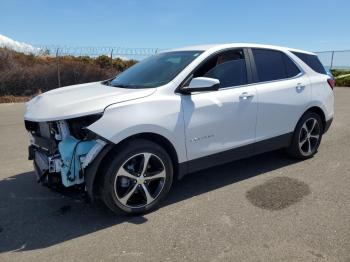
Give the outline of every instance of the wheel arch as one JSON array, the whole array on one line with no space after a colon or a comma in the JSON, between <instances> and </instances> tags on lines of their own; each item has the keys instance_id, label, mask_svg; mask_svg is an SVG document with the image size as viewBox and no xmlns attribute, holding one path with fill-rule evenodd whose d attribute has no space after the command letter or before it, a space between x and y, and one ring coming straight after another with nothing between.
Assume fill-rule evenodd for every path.
<instances>
[{"instance_id":1,"label":"wheel arch","mask_svg":"<svg viewBox=\"0 0 350 262\"><path fill-rule=\"evenodd\" d=\"M307 112L312 112L317 114L321 117L323 129L324 130L326 126L326 119L324 111L320 107L316 106L311 106L313 107L310 107L305 111L303 115Z\"/></svg>"},{"instance_id":2,"label":"wheel arch","mask_svg":"<svg viewBox=\"0 0 350 262\"><path fill-rule=\"evenodd\" d=\"M327 123L326 119L325 114L321 107L315 106L311 106L305 110L298 120L294 130L290 145L287 149L288 154L295 158L300 159L306 159L312 157L317 151L318 147L320 144L322 137L322 136L326 131L326 125ZM317 143L318 144L314 144L314 151L306 152L309 154L305 154L305 150L301 149L300 142L300 131L303 127L301 126L304 125L309 119L310 113L312 113L318 115L323 125L322 130L321 129L318 138ZM311 144L310 139L309 141L308 150L310 150ZM304 141L306 142L306 140L311 138L305 137ZM308 129L307 127L305 128ZM308 130L306 131L309 132Z\"/></svg>"},{"instance_id":3,"label":"wheel arch","mask_svg":"<svg viewBox=\"0 0 350 262\"><path fill-rule=\"evenodd\" d=\"M102 177L103 167L108 164L108 160L113 154L117 154L120 148L124 145L132 140L140 138L151 141L162 147L169 155L171 159L173 165L174 171L174 181L182 177L182 175L185 171L182 165L179 165L178 154L173 144L165 137L161 135L154 133L146 132L132 135L124 139L116 144L111 143L106 146L88 167L85 174L86 189L90 200L93 200L99 192L99 185Z\"/></svg>"},{"instance_id":4,"label":"wheel arch","mask_svg":"<svg viewBox=\"0 0 350 262\"><path fill-rule=\"evenodd\" d=\"M151 141L157 144L165 150L169 155L172 161L174 172L175 177L176 177L178 169L179 161L178 154L174 146L170 141L170 140L163 136L159 134L148 132L144 132L146 133L141 133L134 135L131 136L120 142L124 143L134 139L140 138Z\"/></svg>"}]
</instances>

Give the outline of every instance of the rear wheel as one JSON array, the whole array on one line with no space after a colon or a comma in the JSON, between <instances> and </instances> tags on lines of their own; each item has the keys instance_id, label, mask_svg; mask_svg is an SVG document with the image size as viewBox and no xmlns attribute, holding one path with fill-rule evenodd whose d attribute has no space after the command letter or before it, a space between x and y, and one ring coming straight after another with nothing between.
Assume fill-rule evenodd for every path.
<instances>
[{"instance_id":1,"label":"rear wheel","mask_svg":"<svg viewBox=\"0 0 350 262\"><path fill-rule=\"evenodd\" d=\"M123 150L119 151L117 155L112 158L110 164L105 173L102 188L101 196L106 205L114 212L119 213L122 211L128 214L140 214L151 210L158 206L161 201L168 193L172 184L173 178L173 168L171 160L166 151L158 145L150 141L142 139L138 139L128 143L123 146Z\"/></svg>"},{"instance_id":2,"label":"rear wheel","mask_svg":"<svg viewBox=\"0 0 350 262\"><path fill-rule=\"evenodd\" d=\"M323 126L322 121L320 117L317 113L311 112L306 112L301 118L298 123L294 132L292 142L289 148L288 147L288 152L291 156L302 159L306 159L312 157L317 151L321 141L323 132Z\"/></svg>"}]
</instances>

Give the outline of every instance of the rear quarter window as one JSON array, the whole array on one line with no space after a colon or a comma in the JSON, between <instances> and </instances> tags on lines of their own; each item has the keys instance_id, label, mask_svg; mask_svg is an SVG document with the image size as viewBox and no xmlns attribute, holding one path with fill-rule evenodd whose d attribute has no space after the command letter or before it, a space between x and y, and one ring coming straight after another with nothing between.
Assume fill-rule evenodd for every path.
<instances>
[{"instance_id":1,"label":"rear quarter window","mask_svg":"<svg viewBox=\"0 0 350 262\"><path fill-rule=\"evenodd\" d=\"M275 50L265 49L261 49L253 48L252 50L259 80L259 82L264 82L268 81L281 80L297 76L300 72L299 68L295 64L287 55L282 52Z\"/></svg>"},{"instance_id":2,"label":"rear quarter window","mask_svg":"<svg viewBox=\"0 0 350 262\"><path fill-rule=\"evenodd\" d=\"M297 66L295 64L287 55L283 54L282 55L284 60L286 72L287 73L287 77L290 78L296 76L301 73L301 72Z\"/></svg>"},{"instance_id":3,"label":"rear quarter window","mask_svg":"<svg viewBox=\"0 0 350 262\"><path fill-rule=\"evenodd\" d=\"M320 61L316 55L307 54L298 52L291 52L299 58L310 67L315 71L318 73L327 75L327 73L325 69Z\"/></svg>"}]
</instances>

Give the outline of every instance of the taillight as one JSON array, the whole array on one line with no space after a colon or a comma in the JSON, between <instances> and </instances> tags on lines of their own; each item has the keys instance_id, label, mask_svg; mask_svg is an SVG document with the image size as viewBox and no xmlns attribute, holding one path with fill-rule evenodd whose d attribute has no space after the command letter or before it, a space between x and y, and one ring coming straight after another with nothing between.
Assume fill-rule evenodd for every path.
<instances>
[{"instance_id":1,"label":"taillight","mask_svg":"<svg viewBox=\"0 0 350 262\"><path fill-rule=\"evenodd\" d=\"M328 78L327 81L332 90L333 90L333 89L335 86L335 80L332 78Z\"/></svg>"}]
</instances>

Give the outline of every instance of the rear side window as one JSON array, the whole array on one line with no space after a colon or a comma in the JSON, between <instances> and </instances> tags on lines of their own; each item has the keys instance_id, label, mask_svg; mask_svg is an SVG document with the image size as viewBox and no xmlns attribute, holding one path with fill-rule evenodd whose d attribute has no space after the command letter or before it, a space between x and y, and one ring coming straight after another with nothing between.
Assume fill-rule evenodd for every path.
<instances>
[{"instance_id":1,"label":"rear side window","mask_svg":"<svg viewBox=\"0 0 350 262\"><path fill-rule=\"evenodd\" d=\"M293 77L299 74L300 72L299 68L295 65L295 64L288 56L283 53L281 53L283 57L285 65L286 71L287 76L288 78Z\"/></svg>"},{"instance_id":2,"label":"rear side window","mask_svg":"<svg viewBox=\"0 0 350 262\"><path fill-rule=\"evenodd\" d=\"M322 64L316 55L312 55L298 52L291 52L299 58L310 67L315 71L321 74L327 74Z\"/></svg>"},{"instance_id":3,"label":"rear side window","mask_svg":"<svg viewBox=\"0 0 350 262\"><path fill-rule=\"evenodd\" d=\"M274 50L262 49L252 49L253 54L257 70L258 78L259 78L259 82L263 82L284 79L296 76L300 73L300 71L293 61L285 54L279 51Z\"/></svg>"}]
</instances>

